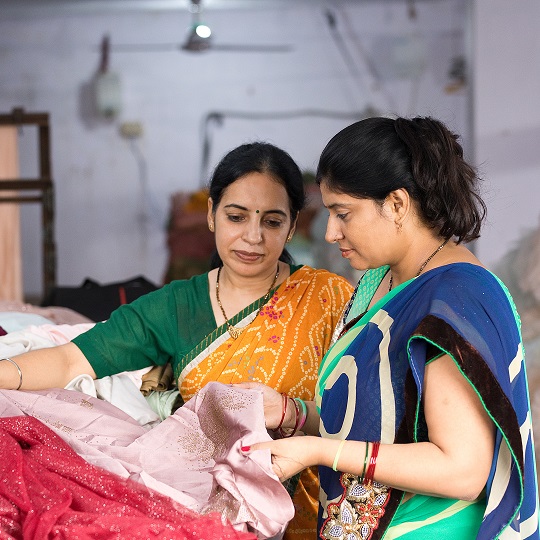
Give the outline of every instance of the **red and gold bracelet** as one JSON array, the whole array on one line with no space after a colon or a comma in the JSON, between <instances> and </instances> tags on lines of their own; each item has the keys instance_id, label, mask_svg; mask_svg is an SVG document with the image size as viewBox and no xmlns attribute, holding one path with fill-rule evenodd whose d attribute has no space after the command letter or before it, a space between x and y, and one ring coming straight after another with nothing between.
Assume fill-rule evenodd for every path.
<instances>
[{"instance_id":1,"label":"red and gold bracelet","mask_svg":"<svg viewBox=\"0 0 540 540\"><path fill-rule=\"evenodd\" d=\"M375 441L377 442L373 442L372 447L371 458L370 456L369 464L363 483L369 485L373 480L377 459L378 454L380 446L380 441Z\"/></svg>"}]
</instances>

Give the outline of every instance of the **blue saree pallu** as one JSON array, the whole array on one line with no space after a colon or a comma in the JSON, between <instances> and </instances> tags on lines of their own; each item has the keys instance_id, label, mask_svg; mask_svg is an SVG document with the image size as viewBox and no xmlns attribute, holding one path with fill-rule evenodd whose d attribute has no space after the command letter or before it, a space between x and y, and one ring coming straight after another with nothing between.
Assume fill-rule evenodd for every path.
<instances>
[{"instance_id":1,"label":"blue saree pallu","mask_svg":"<svg viewBox=\"0 0 540 540\"><path fill-rule=\"evenodd\" d=\"M451 356L460 371L474 389L496 427L494 456L485 492L485 511L476 539L539 539L538 518L538 493L530 409L519 318L506 287L491 273L482 267L466 263L455 263L428 271L392 290L366 312L372 296L388 268L367 271L360 281L347 320L349 329L338 339L321 364L316 398L321 417L320 432L323 437L364 441L379 441L383 444L420 442L429 440L421 402L424 389L425 364L444 354ZM319 538L326 540L362 540L384 538L404 493L375 482L368 486L363 485L358 477L320 466L319 470L321 485L321 502L319 516Z\"/></svg>"}]
</instances>

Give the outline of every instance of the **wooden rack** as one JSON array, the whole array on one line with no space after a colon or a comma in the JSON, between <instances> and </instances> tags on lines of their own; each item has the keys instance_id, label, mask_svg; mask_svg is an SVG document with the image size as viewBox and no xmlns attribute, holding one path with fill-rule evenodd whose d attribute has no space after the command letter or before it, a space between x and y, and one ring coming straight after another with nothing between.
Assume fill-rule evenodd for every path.
<instances>
[{"instance_id":1,"label":"wooden rack","mask_svg":"<svg viewBox=\"0 0 540 540\"><path fill-rule=\"evenodd\" d=\"M0 126L15 126L34 125L38 127L39 158L39 178L31 178L8 179L0 181L0 203L40 203L42 210L43 289L45 299L56 285L56 248L54 238L54 188L51 173L49 116L47 113L25 113L22 108L14 108L11 114L0 114Z\"/></svg>"}]
</instances>

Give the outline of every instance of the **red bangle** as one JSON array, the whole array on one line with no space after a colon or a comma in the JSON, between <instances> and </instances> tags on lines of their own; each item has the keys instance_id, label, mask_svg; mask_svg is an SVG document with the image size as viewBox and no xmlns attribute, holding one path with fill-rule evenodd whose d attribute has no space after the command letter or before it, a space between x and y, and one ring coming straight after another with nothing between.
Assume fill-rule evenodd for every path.
<instances>
[{"instance_id":1,"label":"red bangle","mask_svg":"<svg viewBox=\"0 0 540 540\"><path fill-rule=\"evenodd\" d=\"M299 424L300 420L300 411L299 406L296 400L292 399L293 403L295 407L295 423L294 427L290 433L286 434L282 428L279 429L279 434L284 438L292 437L296 432L298 429Z\"/></svg>"},{"instance_id":2,"label":"red bangle","mask_svg":"<svg viewBox=\"0 0 540 540\"><path fill-rule=\"evenodd\" d=\"M283 402L282 409L282 414L281 419L278 425L275 429L276 431L280 429L284 421L286 413L288 400L288 396L286 393L282 393Z\"/></svg>"},{"instance_id":3,"label":"red bangle","mask_svg":"<svg viewBox=\"0 0 540 540\"><path fill-rule=\"evenodd\" d=\"M380 441L377 441L372 443L372 450L368 468L363 483L370 485L373 480L377 459L378 454L380 445Z\"/></svg>"}]
</instances>

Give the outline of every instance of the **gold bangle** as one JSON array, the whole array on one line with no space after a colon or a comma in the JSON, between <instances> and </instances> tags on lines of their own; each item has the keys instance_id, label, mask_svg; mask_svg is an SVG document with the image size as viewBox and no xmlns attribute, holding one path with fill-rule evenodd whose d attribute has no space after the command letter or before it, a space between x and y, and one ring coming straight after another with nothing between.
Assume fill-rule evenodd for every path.
<instances>
[{"instance_id":1,"label":"gold bangle","mask_svg":"<svg viewBox=\"0 0 540 540\"><path fill-rule=\"evenodd\" d=\"M21 388L23 379L22 374L22 372L19 366L15 361L10 358L5 357L7 358L2 358L1 357L0 362L5 360L13 364L16 368L18 372L19 376L19 384L17 388L14 390L18 390Z\"/></svg>"},{"instance_id":2,"label":"gold bangle","mask_svg":"<svg viewBox=\"0 0 540 540\"><path fill-rule=\"evenodd\" d=\"M370 442L366 441L366 449L364 463L361 478L361 482L362 484L365 476L365 475L368 462L368 458Z\"/></svg>"},{"instance_id":3,"label":"gold bangle","mask_svg":"<svg viewBox=\"0 0 540 540\"><path fill-rule=\"evenodd\" d=\"M336 473L337 471L337 467L341 452L346 441L345 439L341 440L336 453L332 467L332 468Z\"/></svg>"}]
</instances>

